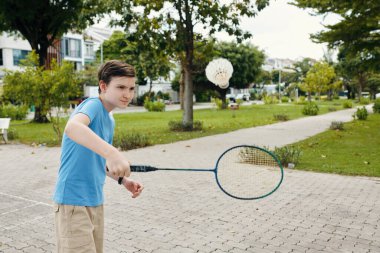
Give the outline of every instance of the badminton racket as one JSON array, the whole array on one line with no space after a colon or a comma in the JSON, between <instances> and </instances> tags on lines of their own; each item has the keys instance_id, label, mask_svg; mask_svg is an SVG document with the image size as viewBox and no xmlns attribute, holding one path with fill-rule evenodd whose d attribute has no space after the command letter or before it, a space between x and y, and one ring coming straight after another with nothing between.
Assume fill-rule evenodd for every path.
<instances>
[{"instance_id":1,"label":"badminton racket","mask_svg":"<svg viewBox=\"0 0 380 253\"><path fill-rule=\"evenodd\" d=\"M260 199L268 196L275 192L280 186L283 180L284 174L283 169L281 164L275 155L269 151L260 147L245 145L241 145L230 148L221 154L216 163L215 169L196 169L174 168L159 168L147 165L133 165L130 167L132 172L170 171L179 171L214 172L217 184L224 193L233 198L244 200L251 200Z\"/></svg>"}]
</instances>

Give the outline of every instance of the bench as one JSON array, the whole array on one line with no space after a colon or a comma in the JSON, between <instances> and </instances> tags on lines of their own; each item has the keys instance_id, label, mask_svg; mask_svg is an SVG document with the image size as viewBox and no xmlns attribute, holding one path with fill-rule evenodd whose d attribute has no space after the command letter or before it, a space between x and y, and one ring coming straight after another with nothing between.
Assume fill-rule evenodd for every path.
<instances>
[{"instance_id":1,"label":"bench","mask_svg":"<svg viewBox=\"0 0 380 253\"><path fill-rule=\"evenodd\" d=\"M3 139L6 144L8 141L7 131L9 127L11 118L0 118L0 134L1 134Z\"/></svg>"}]
</instances>

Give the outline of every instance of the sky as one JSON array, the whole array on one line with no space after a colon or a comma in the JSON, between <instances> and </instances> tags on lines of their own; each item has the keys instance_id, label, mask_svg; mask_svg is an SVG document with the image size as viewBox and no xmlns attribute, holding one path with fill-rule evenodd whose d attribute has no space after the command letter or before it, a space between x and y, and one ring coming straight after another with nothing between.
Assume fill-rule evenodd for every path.
<instances>
[{"instance_id":1,"label":"sky","mask_svg":"<svg viewBox=\"0 0 380 253\"><path fill-rule=\"evenodd\" d=\"M301 57L310 57L318 60L322 58L326 49L326 44L313 43L310 39L310 34L315 33L324 29L323 24L333 24L338 21L338 17L330 15L324 18L321 16L314 16L310 15L308 10L304 10L288 4L289 0L271 0L270 4L255 17L242 19L241 29L248 31L252 34L251 42L265 52L267 56L271 58L298 59ZM220 40L231 40L225 35L217 35Z\"/></svg>"},{"instance_id":2,"label":"sky","mask_svg":"<svg viewBox=\"0 0 380 253\"><path fill-rule=\"evenodd\" d=\"M270 58L276 58L298 60L301 58L309 57L318 60L322 59L327 48L326 44L313 43L310 39L310 35L324 29L323 24L334 24L339 20L337 16L330 15L326 17L310 15L310 11L301 9L297 7L288 4L289 0L271 0L269 5L255 17L251 18L242 18L241 27L243 30L248 31L252 34L251 43L259 47ZM229 41L233 39L223 32L217 35L218 40ZM104 22L97 26L104 26Z\"/></svg>"}]
</instances>

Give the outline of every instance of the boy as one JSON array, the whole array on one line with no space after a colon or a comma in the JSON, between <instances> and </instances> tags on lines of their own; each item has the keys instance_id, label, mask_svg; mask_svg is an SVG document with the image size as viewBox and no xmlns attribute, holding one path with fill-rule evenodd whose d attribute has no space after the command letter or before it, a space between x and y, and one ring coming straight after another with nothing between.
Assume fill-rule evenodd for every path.
<instances>
[{"instance_id":1,"label":"boy","mask_svg":"<svg viewBox=\"0 0 380 253\"><path fill-rule=\"evenodd\" d=\"M56 203L55 216L57 239L57 251L61 253L80 252L102 253L103 249L104 216L103 211L103 187L106 175L116 180L132 193L133 198L139 196L144 186L128 178L130 174L130 164L116 148L111 145L114 131L114 120L110 113L115 107L126 108L134 96L135 82L135 70L131 65L118 61L109 61L100 67L98 74L99 84L99 97L85 99L75 110L68 121L63 135L61 161L54 197Z\"/></svg>"}]
</instances>

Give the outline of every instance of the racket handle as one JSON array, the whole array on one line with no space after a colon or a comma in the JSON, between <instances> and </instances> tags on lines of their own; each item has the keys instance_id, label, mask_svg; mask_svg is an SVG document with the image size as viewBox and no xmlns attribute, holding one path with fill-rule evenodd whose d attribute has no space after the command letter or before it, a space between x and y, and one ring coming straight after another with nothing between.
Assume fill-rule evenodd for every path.
<instances>
[{"instance_id":1,"label":"racket handle","mask_svg":"<svg viewBox=\"0 0 380 253\"><path fill-rule=\"evenodd\" d=\"M143 165L132 165L130 166L131 172L147 172L154 171L157 169L151 166Z\"/></svg>"},{"instance_id":2,"label":"racket handle","mask_svg":"<svg viewBox=\"0 0 380 253\"><path fill-rule=\"evenodd\" d=\"M119 177L118 180L118 184L121 185L122 183L123 177ZM106 165L106 170L109 171L108 167Z\"/></svg>"}]
</instances>

